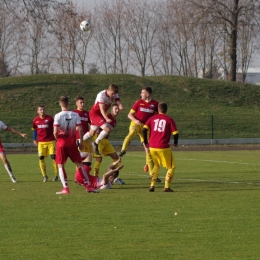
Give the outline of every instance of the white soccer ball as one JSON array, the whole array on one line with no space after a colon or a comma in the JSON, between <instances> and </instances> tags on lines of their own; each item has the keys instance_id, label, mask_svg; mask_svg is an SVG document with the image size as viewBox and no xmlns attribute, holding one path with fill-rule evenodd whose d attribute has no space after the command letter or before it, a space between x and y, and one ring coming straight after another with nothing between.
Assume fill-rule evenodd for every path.
<instances>
[{"instance_id":1,"label":"white soccer ball","mask_svg":"<svg viewBox=\"0 0 260 260\"><path fill-rule=\"evenodd\" d=\"M89 31L91 28L91 23L88 21L82 21L80 24L80 29L83 31Z\"/></svg>"}]
</instances>

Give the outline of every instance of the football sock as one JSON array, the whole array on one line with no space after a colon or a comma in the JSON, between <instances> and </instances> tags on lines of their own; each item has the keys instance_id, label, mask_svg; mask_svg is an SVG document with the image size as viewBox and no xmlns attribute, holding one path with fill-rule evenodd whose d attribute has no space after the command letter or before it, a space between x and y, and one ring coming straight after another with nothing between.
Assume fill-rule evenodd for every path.
<instances>
[{"instance_id":1,"label":"football sock","mask_svg":"<svg viewBox=\"0 0 260 260\"><path fill-rule=\"evenodd\" d=\"M59 176L62 184L64 188L67 188L68 186L67 179L67 175L64 167L60 167L62 168L58 168Z\"/></svg>"},{"instance_id":2,"label":"football sock","mask_svg":"<svg viewBox=\"0 0 260 260\"><path fill-rule=\"evenodd\" d=\"M39 164L42 175L43 176L47 175L46 174L46 166L44 158L43 160L39 160Z\"/></svg>"},{"instance_id":3,"label":"football sock","mask_svg":"<svg viewBox=\"0 0 260 260\"><path fill-rule=\"evenodd\" d=\"M99 170L101 162L96 160L94 164L94 176L98 176L99 174Z\"/></svg>"},{"instance_id":4,"label":"football sock","mask_svg":"<svg viewBox=\"0 0 260 260\"><path fill-rule=\"evenodd\" d=\"M123 144L121 150L122 150L126 151L129 145L132 140L137 134L138 133L134 130L130 130L129 133L125 138L123 142Z\"/></svg>"},{"instance_id":5,"label":"football sock","mask_svg":"<svg viewBox=\"0 0 260 260\"><path fill-rule=\"evenodd\" d=\"M82 178L83 178L86 185L89 185L89 179L87 173L83 167L83 166L78 169L78 170Z\"/></svg>"},{"instance_id":6,"label":"football sock","mask_svg":"<svg viewBox=\"0 0 260 260\"><path fill-rule=\"evenodd\" d=\"M147 153L146 156L146 164L148 164L149 170L149 172L150 176L151 176L154 165L153 159L152 158L151 153Z\"/></svg>"},{"instance_id":7,"label":"football sock","mask_svg":"<svg viewBox=\"0 0 260 260\"><path fill-rule=\"evenodd\" d=\"M89 132L87 132L83 137L83 139L84 141L89 139L90 137Z\"/></svg>"},{"instance_id":8,"label":"football sock","mask_svg":"<svg viewBox=\"0 0 260 260\"><path fill-rule=\"evenodd\" d=\"M152 168L151 181L151 186L155 186L157 178L158 178L159 170L159 166L158 165L154 165L153 170Z\"/></svg>"},{"instance_id":9,"label":"football sock","mask_svg":"<svg viewBox=\"0 0 260 260\"><path fill-rule=\"evenodd\" d=\"M102 130L95 141L96 145L97 144L109 134L105 131L103 130Z\"/></svg>"},{"instance_id":10,"label":"football sock","mask_svg":"<svg viewBox=\"0 0 260 260\"><path fill-rule=\"evenodd\" d=\"M58 176L58 167L55 160L53 159L52 161L53 169L55 176Z\"/></svg>"},{"instance_id":11,"label":"football sock","mask_svg":"<svg viewBox=\"0 0 260 260\"><path fill-rule=\"evenodd\" d=\"M165 183L165 188L170 188L170 185L172 180L174 176L174 170L172 167L170 170L169 168L166 174Z\"/></svg>"},{"instance_id":12,"label":"football sock","mask_svg":"<svg viewBox=\"0 0 260 260\"><path fill-rule=\"evenodd\" d=\"M12 170L10 164L6 164L4 165L6 170L8 173L10 177L14 177L13 176Z\"/></svg>"}]
</instances>

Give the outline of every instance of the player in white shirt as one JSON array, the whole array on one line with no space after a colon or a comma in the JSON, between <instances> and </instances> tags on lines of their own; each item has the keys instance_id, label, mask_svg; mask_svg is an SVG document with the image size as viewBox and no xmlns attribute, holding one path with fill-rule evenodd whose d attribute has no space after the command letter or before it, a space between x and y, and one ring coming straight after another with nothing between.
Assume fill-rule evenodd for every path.
<instances>
[{"instance_id":1,"label":"player in white shirt","mask_svg":"<svg viewBox=\"0 0 260 260\"><path fill-rule=\"evenodd\" d=\"M62 111L54 116L54 135L57 141L56 144L56 162L58 166L59 175L63 188L60 192L56 192L56 194L69 194L70 192L68 187L67 176L66 172L64 167L68 157L75 163L81 175L85 182L86 186L88 192L94 192L94 189L89 186L89 182L87 174L84 170L80 153L76 144L76 131L78 131L80 137L79 148L82 149L83 143L83 132L81 124L81 120L78 114L72 111L69 111L69 99L65 96L61 96L59 102Z\"/></svg>"},{"instance_id":2,"label":"player in white shirt","mask_svg":"<svg viewBox=\"0 0 260 260\"><path fill-rule=\"evenodd\" d=\"M109 89L101 91L97 96L94 104L91 109L89 114L91 122L90 131L85 134L83 138L85 140L87 140L94 135L96 131L100 128L102 129L102 130L93 144L93 148L95 153L99 155L100 155L100 153L98 149L98 143L109 134L112 129L109 123L111 123L111 119L107 116L106 112L110 107L112 103L117 103L119 108L119 110L123 110L123 106L120 100L118 93L119 90L117 85L115 84L111 84L108 88Z\"/></svg>"},{"instance_id":3,"label":"player in white shirt","mask_svg":"<svg viewBox=\"0 0 260 260\"><path fill-rule=\"evenodd\" d=\"M17 182L16 178L14 176L10 163L7 158L6 155L4 148L2 144L1 139L0 140L0 157L3 162L4 165L7 172L8 172L9 176L14 183ZM25 138L27 137L27 134L20 133L20 132L12 128L7 126L4 122L0 121L0 130L5 130L21 136Z\"/></svg>"}]
</instances>

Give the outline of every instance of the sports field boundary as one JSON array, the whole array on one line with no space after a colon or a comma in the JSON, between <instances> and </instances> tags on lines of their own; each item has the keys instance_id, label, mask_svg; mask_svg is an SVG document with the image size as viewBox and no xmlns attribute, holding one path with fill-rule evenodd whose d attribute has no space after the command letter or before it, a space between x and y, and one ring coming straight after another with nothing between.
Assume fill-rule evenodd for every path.
<instances>
[{"instance_id":1,"label":"sports field boundary","mask_svg":"<svg viewBox=\"0 0 260 260\"><path fill-rule=\"evenodd\" d=\"M204 145L229 145L250 144L260 144L260 138L232 138L228 139L191 139L181 140L180 138L179 143L178 141L179 146L183 146ZM35 146L32 142L30 143L26 142L28 143L3 143L4 148L35 148ZM123 141L119 141L111 141L112 146L122 146ZM131 146L140 146L140 141L135 140L131 142Z\"/></svg>"}]
</instances>

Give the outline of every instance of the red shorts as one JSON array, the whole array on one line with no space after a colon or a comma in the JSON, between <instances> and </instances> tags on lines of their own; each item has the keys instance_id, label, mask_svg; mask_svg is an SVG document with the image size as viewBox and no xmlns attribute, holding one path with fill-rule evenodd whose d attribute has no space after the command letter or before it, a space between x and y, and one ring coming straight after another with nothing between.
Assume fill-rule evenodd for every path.
<instances>
[{"instance_id":1,"label":"red shorts","mask_svg":"<svg viewBox=\"0 0 260 260\"><path fill-rule=\"evenodd\" d=\"M86 186L86 184L84 180L85 180L85 177L83 176L82 175L78 169L75 174L75 180L76 180L78 184L85 186ZM90 175L89 172L91 171L91 167L84 165L83 166L88 176L90 182L91 184L91 180L93 183L93 179L97 178L97 177Z\"/></svg>"},{"instance_id":2,"label":"red shorts","mask_svg":"<svg viewBox=\"0 0 260 260\"><path fill-rule=\"evenodd\" d=\"M2 144L0 140L0 153L4 153L4 151L5 153L4 148Z\"/></svg>"},{"instance_id":3,"label":"red shorts","mask_svg":"<svg viewBox=\"0 0 260 260\"><path fill-rule=\"evenodd\" d=\"M100 114L95 113L94 115L94 113L90 113L89 116L90 116L91 124L92 125L101 127L99 126L101 126L106 123L106 121L102 115Z\"/></svg>"},{"instance_id":4,"label":"red shorts","mask_svg":"<svg viewBox=\"0 0 260 260\"><path fill-rule=\"evenodd\" d=\"M79 151L77 146L76 145L66 146L59 146L57 143L56 145L56 163L59 164L65 164L67 160L68 156L70 158L72 162L76 162L81 163L82 161L82 159Z\"/></svg>"}]
</instances>

